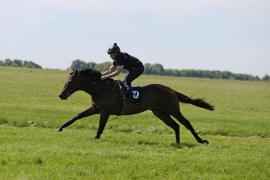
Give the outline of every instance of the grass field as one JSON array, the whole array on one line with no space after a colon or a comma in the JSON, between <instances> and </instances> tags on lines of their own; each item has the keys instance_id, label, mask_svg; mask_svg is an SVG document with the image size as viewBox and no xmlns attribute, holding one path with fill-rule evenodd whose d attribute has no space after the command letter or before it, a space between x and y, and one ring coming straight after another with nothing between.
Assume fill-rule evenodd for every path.
<instances>
[{"instance_id":1,"label":"grass field","mask_svg":"<svg viewBox=\"0 0 270 180\"><path fill-rule=\"evenodd\" d=\"M55 70L45 70L6 68L0 68L0 179L148 179L152 178L159 179L268 179L270 175L270 83L262 82L253 82L226 80L217 80L151 76L141 76L133 85L144 85L152 83L158 83L167 85L187 95L195 97L204 97L208 101L216 106L216 111L211 112L189 105L180 104L181 110L201 136L209 141L209 145L199 145L185 127L181 127L181 146L177 148L174 144L175 139L172 131L148 111L135 116L129 116L111 117L100 140L93 140L98 124L98 116L93 116L77 122L60 134L56 132L56 128L70 118L87 108L91 100L89 96L82 92L75 93L68 101L60 101L57 96L63 86L68 73L63 71Z\"/></svg>"}]
</instances>

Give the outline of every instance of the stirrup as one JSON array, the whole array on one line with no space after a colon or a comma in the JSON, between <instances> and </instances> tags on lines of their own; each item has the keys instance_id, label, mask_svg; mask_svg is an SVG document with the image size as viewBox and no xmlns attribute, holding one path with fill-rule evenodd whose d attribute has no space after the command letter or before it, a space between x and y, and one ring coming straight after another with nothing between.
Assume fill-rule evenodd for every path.
<instances>
[{"instance_id":1,"label":"stirrup","mask_svg":"<svg viewBox=\"0 0 270 180\"><path fill-rule=\"evenodd\" d=\"M131 89L127 89L125 93L125 97L126 99L130 97L131 95L132 97L132 89L130 88Z\"/></svg>"}]
</instances>

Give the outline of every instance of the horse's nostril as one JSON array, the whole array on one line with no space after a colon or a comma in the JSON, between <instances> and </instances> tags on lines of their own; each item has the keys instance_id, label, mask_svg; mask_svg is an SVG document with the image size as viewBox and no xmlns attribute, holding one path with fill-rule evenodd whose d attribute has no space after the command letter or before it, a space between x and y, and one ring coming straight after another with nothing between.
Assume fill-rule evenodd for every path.
<instances>
[{"instance_id":1,"label":"horse's nostril","mask_svg":"<svg viewBox=\"0 0 270 180\"><path fill-rule=\"evenodd\" d=\"M64 98L62 94L60 94L57 96L61 99L65 99Z\"/></svg>"}]
</instances>

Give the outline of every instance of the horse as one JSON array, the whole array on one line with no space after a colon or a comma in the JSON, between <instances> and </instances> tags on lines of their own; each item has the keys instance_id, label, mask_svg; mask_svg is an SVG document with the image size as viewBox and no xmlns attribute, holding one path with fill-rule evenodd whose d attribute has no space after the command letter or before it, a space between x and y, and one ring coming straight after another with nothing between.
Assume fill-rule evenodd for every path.
<instances>
[{"instance_id":1,"label":"horse","mask_svg":"<svg viewBox=\"0 0 270 180\"><path fill-rule=\"evenodd\" d=\"M186 127L192 134L199 144L210 143L206 140L201 138L194 129L190 122L186 119L180 111L179 102L191 104L201 108L212 111L216 108L202 99L194 99L161 84L151 84L141 87L141 90L143 94L140 104L131 103L123 99L121 88L120 81L109 78L101 81L101 72L91 69L87 69L85 70L73 70L70 74L65 84L63 89L59 95L60 99L65 100L75 92L78 91L83 91L89 94L92 98L90 107L85 110L63 124L58 130L60 132L71 124L80 119L96 114L100 114L99 123L95 139L99 139L106 125L108 119L110 115L131 115L143 112L147 110L152 111L154 115L175 131L176 144L180 145L180 137L179 124L171 117L174 117L178 122Z\"/></svg>"}]
</instances>

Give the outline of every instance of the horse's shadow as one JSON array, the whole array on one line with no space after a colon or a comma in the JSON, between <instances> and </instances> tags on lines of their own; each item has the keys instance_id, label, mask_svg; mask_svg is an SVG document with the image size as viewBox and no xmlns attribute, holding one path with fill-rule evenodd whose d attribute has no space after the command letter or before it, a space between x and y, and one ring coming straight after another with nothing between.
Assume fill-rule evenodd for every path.
<instances>
[{"instance_id":1,"label":"horse's shadow","mask_svg":"<svg viewBox=\"0 0 270 180\"><path fill-rule=\"evenodd\" d=\"M153 147L154 146L158 147L163 146L163 147L168 146L168 144L160 142L149 141L145 140L141 140L133 143L136 143L138 145L151 146ZM170 144L171 147L179 149L184 148L194 148L198 146L199 144L183 143L179 144L174 143ZM116 141L118 142L114 142L116 143L120 143L120 142ZM121 143L125 143L124 144L126 143L122 142ZM131 142L127 143L130 144L130 143Z\"/></svg>"},{"instance_id":2,"label":"horse's shadow","mask_svg":"<svg viewBox=\"0 0 270 180\"><path fill-rule=\"evenodd\" d=\"M145 145L154 146L158 146L162 145L162 143L156 142L147 141L143 140L142 140L135 142L139 145Z\"/></svg>"},{"instance_id":3,"label":"horse's shadow","mask_svg":"<svg viewBox=\"0 0 270 180\"><path fill-rule=\"evenodd\" d=\"M198 146L199 144L182 143L180 144L172 143L171 146L171 147L179 149L184 148L194 148ZM159 146L168 146L168 144L158 142L154 142L142 140L140 141L138 141L137 144L140 145L156 146L158 147Z\"/></svg>"},{"instance_id":4,"label":"horse's shadow","mask_svg":"<svg viewBox=\"0 0 270 180\"><path fill-rule=\"evenodd\" d=\"M177 143L172 143L171 146L178 149L185 148L194 148L198 146L200 144L195 144L185 143L175 144Z\"/></svg>"}]
</instances>

